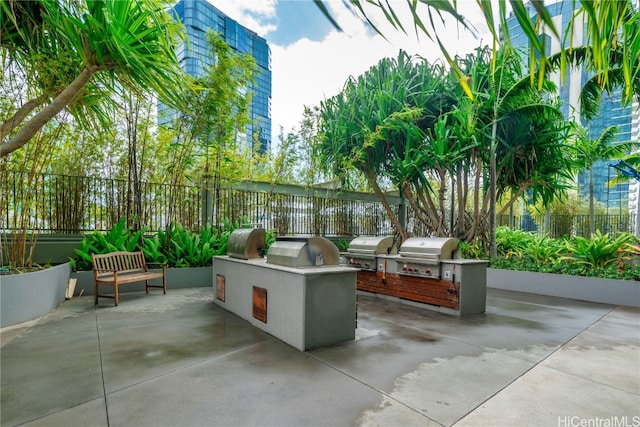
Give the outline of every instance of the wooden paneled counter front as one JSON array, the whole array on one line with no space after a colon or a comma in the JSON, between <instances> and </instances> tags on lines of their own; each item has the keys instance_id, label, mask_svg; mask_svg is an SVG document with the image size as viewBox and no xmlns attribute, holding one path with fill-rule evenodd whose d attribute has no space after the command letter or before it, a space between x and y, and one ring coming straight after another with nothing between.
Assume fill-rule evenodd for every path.
<instances>
[{"instance_id":1,"label":"wooden paneled counter front","mask_svg":"<svg viewBox=\"0 0 640 427\"><path fill-rule=\"evenodd\" d=\"M462 259L453 259L442 261L442 272L448 272L451 279L441 279L416 276L391 272L360 270L357 275L357 290L424 304L423 307L459 316L466 316L484 313L486 309L486 261ZM398 259L382 255L379 259ZM379 268L384 264L378 261Z\"/></svg>"},{"instance_id":2,"label":"wooden paneled counter front","mask_svg":"<svg viewBox=\"0 0 640 427\"><path fill-rule=\"evenodd\" d=\"M357 273L357 289L374 293L398 297L403 299L455 309L459 309L459 300L458 295L460 284L448 281L430 278L414 277L392 273L387 273L384 277L382 272L361 270Z\"/></svg>"}]
</instances>

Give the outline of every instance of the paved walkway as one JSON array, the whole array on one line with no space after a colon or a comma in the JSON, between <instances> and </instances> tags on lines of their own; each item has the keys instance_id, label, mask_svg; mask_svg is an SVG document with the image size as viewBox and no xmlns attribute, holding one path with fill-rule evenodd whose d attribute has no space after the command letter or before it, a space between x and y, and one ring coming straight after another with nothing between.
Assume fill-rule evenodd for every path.
<instances>
[{"instance_id":1,"label":"paved walkway","mask_svg":"<svg viewBox=\"0 0 640 427\"><path fill-rule=\"evenodd\" d=\"M357 340L341 345L301 353L213 304L211 288L169 290L167 295L136 293L124 294L118 307L110 306L107 299L94 309L92 297L74 298L30 326L2 329L0 421L2 426L301 426L568 426L640 425L640 310L489 289L487 314L460 319L389 300L360 295Z\"/></svg>"}]
</instances>

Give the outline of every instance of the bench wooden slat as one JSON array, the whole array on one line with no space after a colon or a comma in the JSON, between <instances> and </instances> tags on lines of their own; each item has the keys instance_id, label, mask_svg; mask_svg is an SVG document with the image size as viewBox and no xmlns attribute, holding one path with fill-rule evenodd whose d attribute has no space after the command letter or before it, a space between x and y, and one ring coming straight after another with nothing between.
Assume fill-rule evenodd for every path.
<instances>
[{"instance_id":1,"label":"bench wooden slat","mask_svg":"<svg viewBox=\"0 0 640 427\"><path fill-rule=\"evenodd\" d=\"M119 284L136 282L156 278L162 278L164 274L160 272L156 273L150 272L130 272L122 274L119 271L117 276ZM111 284L114 280L114 275L115 274L111 273L106 275L100 276L98 278L99 283L104 284Z\"/></svg>"},{"instance_id":2,"label":"bench wooden slat","mask_svg":"<svg viewBox=\"0 0 640 427\"><path fill-rule=\"evenodd\" d=\"M145 289L147 294L150 287L163 289L163 294L166 294L166 266L162 264L162 272L149 272L147 264L141 251L135 252L127 252L119 251L100 255L92 254L95 289L95 304L98 305L98 297L103 297L114 298L115 305L118 306L118 286L123 283L130 283L144 281L146 285ZM114 287L114 295L100 295L98 291L98 285L109 285ZM162 278L162 285L153 285L149 284L149 279Z\"/></svg>"}]
</instances>

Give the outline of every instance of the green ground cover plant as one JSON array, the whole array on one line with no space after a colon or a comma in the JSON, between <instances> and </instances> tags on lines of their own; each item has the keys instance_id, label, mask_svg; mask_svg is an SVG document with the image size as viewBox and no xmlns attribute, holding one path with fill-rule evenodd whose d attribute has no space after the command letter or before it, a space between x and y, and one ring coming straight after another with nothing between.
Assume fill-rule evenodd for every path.
<instances>
[{"instance_id":1,"label":"green ground cover plant","mask_svg":"<svg viewBox=\"0 0 640 427\"><path fill-rule=\"evenodd\" d=\"M498 257L490 261L490 268L575 275L593 277L634 280L640 279L640 266L636 262L640 260L639 239L629 233L621 233L615 236L598 231L590 238L577 237L569 239L554 239L544 235L501 227L497 231L497 239ZM465 258L487 258L486 250L479 244L463 243L461 247Z\"/></svg>"},{"instance_id":2,"label":"green ground cover plant","mask_svg":"<svg viewBox=\"0 0 640 427\"><path fill-rule=\"evenodd\" d=\"M225 220L220 227L206 226L199 233L188 230L177 224L172 223L164 230L158 230L154 235L146 235L146 227L138 231L134 231L126 227L126 220L123 219L109 231L105 233L97 230L86 236L81 242L79 248L75 250L76 257L71 259L72 269L76 271L87 271L92 269L92 263L91 254L101 254L119 251L143 251L146 260L151 263L165 264L169 267L198 267L211 266L213 256L226 254L229 235L236 229L249 226L246 220L234 222ZM275 240L275 233L270 230L266 232L266 250Z\"/></svg>"}]
</instances>

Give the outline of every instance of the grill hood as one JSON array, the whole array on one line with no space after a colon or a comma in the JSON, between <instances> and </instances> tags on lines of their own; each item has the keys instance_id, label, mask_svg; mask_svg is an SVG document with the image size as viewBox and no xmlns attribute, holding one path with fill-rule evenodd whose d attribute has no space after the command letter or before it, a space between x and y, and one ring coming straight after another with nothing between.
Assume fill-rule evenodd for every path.
<instances>
[{"instance_id":1,"label":"grill hood","mask_svg":"<svg viewBox=\"0 0 640 427\"><path fill-rule=\"evenodd\" d=\"M460 258L459 241L457 238L434 238L414 237L408 239L403 242L400 248L399 254L404 257L439 259L453 259Z\"/></svg>"},{"instance_id":2,"label":"grill hood","mask_svg":"<svg viewBox=\"0 0 640 427\"><path fill-rule=\"evenodd\" d=\"M255 228L253 229L235 229L230 235L227 244L227 255L233 258L246 259L263 257L265 245L265 230L261 228Z\"/></svg>"},{"instance_id":3,"label":"grill hood","mask_svg":"<svg viewBox=\"0 0 640 427\"><path fill-rule=\"evenodd\" d=\"M354 238L350 243L348 250L349 253L358 254L368 254L372 255L383 254L394 254L398 252L394 244L392 236L382 237L361 237L363 236Z\"/></svg>"},{"instance_id":4,"label":"grill hood","mask_svg":"<svg viewBox=\"0 0 640 427\"><path fill-rule=\"evenodd\" d=\"M328 265L338 265L339 257L339 253L337 247L328 239L321 237L279 237L270 247L267 256L267 263L297 268L304 267L314 267Z\"/></svg>"}]
</instances>

